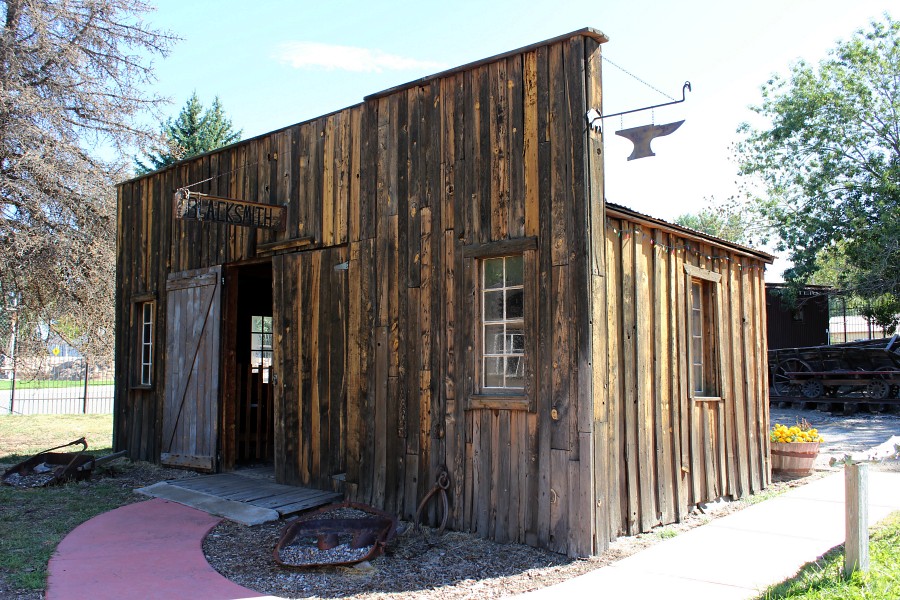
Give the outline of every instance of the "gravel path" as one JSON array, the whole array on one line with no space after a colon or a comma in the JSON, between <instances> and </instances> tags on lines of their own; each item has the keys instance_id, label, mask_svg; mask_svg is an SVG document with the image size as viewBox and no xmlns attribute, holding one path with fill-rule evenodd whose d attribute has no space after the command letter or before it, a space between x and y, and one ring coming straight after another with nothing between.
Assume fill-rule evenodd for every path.
<instances>
[{"instance_id":1,"label":"gravel path","mask_svg":"<svg viewBox=\"0 0 900 600\"><path fill-rule=\"evenodd\" d=\"M696 511L683 522L660 528L653 532L617 539L603 555L584 560L571 560L561 555L516 544L500 544L455 531L441 536L430 530L420 534L403 522L401 532L389 545L385 555L357 566L308 569L287 569L277 566L271 554L284 526L284 522L248 527L224 521L204 541L204 551L210 564L228 578L245 587L283 598L349 598L362 600L390 598L437 599L496 598L518 594L564 581L628 556L664 539L746 507L749 502L716 502L711 515ZM815 472L808 478L775 479L766 495L800 485L834 470L828 466L829 457L867 450L900 433L900 416L863 414L845 417L812 411L772 408L770 421L791 424L804 417L826 437Z\"/></svg>"}]
</instances>

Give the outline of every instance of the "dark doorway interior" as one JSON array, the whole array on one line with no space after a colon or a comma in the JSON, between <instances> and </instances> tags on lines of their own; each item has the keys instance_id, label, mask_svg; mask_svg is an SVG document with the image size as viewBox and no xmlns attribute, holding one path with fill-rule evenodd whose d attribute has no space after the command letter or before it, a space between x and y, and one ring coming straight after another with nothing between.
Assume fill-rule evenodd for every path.
<instances>
[{"instance_id":1,"label":"dark doorway interior","mask_svg":"<svg viewBox=\"0 0 900 600\"><path fill-rule=\"evenodd\" d=\"M271 262L266 262L230 267L226 277L227 302L225 329L225 409L223 413L223 468L228 469L240 466L264 464L273 461L274 439L274 398L272 360L272 273Z\"/></svg>"}]
</instances>

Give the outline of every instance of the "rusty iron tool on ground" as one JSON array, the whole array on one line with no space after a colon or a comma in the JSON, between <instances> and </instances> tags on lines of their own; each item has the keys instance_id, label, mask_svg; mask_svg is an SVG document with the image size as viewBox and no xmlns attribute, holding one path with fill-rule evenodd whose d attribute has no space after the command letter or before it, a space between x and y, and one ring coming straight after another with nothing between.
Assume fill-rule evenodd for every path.
<instances>
[{"instance_id":1,"label":"rusty iron tool on ground","mask_svg":"<svg viewBox=\"0 0 900 600\"><path fill-rule=\"evenodd\" d=\"M397 524L396 518L384 512L363 504L347 501L330 505L305 514L285 528L273 552L276 563L284 567L301 568L350 565L375 558L382 552L386 544L395 535Z\"/></svg>"},{"instance_id":2,"label":"rusty iron tool on ground","mask_svg":"<svg viewBox=\"0 0 900 600\"><path fill-rule=\"evenodd\" d=\"M429 499L436 494L440 493L443 512L442 520L438 530L441 535L445 530L448 518L449 507L447 491L450 485L449 475L446 470L442 470L439 474L433 487L423 499L419 505L415 517L415 528L420 531L420 516Z\"/></svg>"},{"instance_id":3,"label":"rusty iron tool on ground","mask_svg":"<svg viewBox=\"0 0 900 600\"><path fill-rule=\"evenodd\" d=\"M97 458L90 454L86 454L87 442L83 437L68 443L40 452L8 469L3 473L2 482L15 487L41 487L64 483L72 480L77 481L88 479L91 475L92 469L98 465L126 455L124 451ZM82 450L76 452L52 452L55 450L81 444Z\"/></svg>"}]
</instances>

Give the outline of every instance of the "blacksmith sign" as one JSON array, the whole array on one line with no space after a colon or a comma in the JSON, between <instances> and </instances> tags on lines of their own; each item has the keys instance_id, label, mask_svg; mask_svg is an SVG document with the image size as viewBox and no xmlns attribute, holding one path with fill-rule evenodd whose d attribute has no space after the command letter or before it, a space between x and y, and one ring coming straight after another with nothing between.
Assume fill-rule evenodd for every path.
<instances>
[{"instance_id":1,"label":"blacksmith sign","mask_svg":"<svg viewBox=\"0 0 900 600\"><path fill-rule=\"evenodd\" d=\"M282 230L284 222L283 215L284 207L280 205L273 205L214 196L193 192L181 187L174 194L175 216L182 219L268 229L277 230Z\"/></svg>"}]
</instances>

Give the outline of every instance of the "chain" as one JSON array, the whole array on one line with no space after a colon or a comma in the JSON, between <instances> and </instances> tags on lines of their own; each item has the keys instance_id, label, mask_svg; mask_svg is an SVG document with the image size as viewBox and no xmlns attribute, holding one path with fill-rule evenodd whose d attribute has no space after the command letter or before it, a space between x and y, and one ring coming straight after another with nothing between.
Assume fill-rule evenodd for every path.
<instances>
[{"instance_id":1,"label":"chain","mask_svg":"<svg viewBox=\"0 0 900 600\"><path fill-rule=\"evenodd\" d=\"M605 55L601 55L602 59L631 77L653 90L671 100L675 101L675 99L652 85L643 80L627 70L609 59Z\"/></svg>"}]
</instances>

